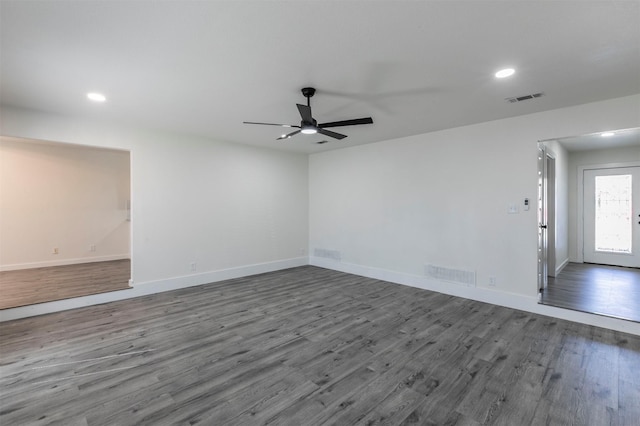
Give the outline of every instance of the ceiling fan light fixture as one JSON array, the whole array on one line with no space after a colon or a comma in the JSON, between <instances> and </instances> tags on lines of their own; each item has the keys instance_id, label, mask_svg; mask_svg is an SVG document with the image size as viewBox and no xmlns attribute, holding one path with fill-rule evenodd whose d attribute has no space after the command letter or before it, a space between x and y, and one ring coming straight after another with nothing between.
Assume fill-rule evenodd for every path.
<instances>
[{"instance_id":1,"label":"ceiling fan light fixture","mask_svg":"<svg viewBox=\"0 0 640 426\"><path fill-rule=\"evenodd\" d=\"M317 129L316 128L311 126L308 126L301 129L301 133L306 134L315 134L317 133Z\"/></svg>"}]
</instances>

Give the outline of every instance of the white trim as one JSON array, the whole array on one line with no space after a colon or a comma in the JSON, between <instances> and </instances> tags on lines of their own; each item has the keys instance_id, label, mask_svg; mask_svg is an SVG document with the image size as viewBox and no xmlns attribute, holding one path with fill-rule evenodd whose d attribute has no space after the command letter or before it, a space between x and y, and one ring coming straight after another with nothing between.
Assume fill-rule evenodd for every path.
<instances>
[{"instance_id":1,"label":"white trim","mask_svg":"<svg viewBox=\"0 0 640 426\"><path fill-rule=\"evenodd\" d=\"M556 276L561 273L564 268L570 263L570 259L568 258L567 258L556 268L555 272Z\"/></svg>"},{"instance_id":2,"label":"white trim","mask_svg":"<svg viewBox=\"0 0 640 426\"><path fill-rule=\"evenodd\" d=\"M133 260L134 246L134 233L136 227L133 220L134 210L135 203L133 198L134 190L134 158L135 154L133 149L129 149L129 189L128 210L129 234L129 251ZM135 262L132 260L130 274L132 278L135 272L134 268ZM130 278L129 283L130 287L133 283L133 280L134 279Z\"/></svg>"},{"instance_id":3,"label":"white trim","mask_svg":"<svg viewBox=\"0 0 640 426\"><path fill-rule=\"evenodd\" d=\"M0 311L0 322L12 320L100 304L158 293L225 280L301 266L308 265L308 257L294 258L239 267L180 277L176 277L163 280L145 282L136 284L130 289L49 302L3 310Z\"/></svg>"},{"instance_id":4,"label":"white trim","mask_svg":"<svg viewBox=\"0 0 640 426\"><path fill-rule=\"evenodd\" d=\"M56 260L25 263L4 265L0 266L0 271L8 271L39 268L44 267L61 266L88 263L109 261L118 260L130 259L130 254L117 254L119 255L114 255L90 257Z\"/></svg>"},{"instance_id":5,"label":"white trim","mask_svg":"<svg viewBox=\"0 0 640 426\"><path fill-rule=\"evenodd\" d=\"M310 265L311 265L395 283L442 293L473 300L525 311L561 319L623 332L640 336L640 323L618 319L539 304L537 296L529 296L492 290L484 288L460 286L426 277L359 265L346 263L318 257L309 257Z\"/></svg>"},{"instance_id":6,"label":"white trim","mask_svg":"<svg viewBox=\"0 0 640 426\"><path fill-rule=\"evenodd\" d=\"M136 284L130 289L9 309L0 310L0 322L95 305L168 291L267 272L271 272L300 266L311 265L427 290L478 301L507 307L566 320L628 333L640 336L640 323L580 312L538 304L538 296L529 296L492 290L484 288L462 286L433 279L426 277L348 263L317 257L301 257L240 267L187 276Z\"/></svg>"},{"instance_id":7,"label":"white trim","mask_svg":"<svg viewBox=\"0 0 640 426\"><path fill-rule=\"evenodd\" d=\"M554 278L557 274L557 231L558 227L557 212L557 178L556 155L553 150L546 146L545 147L546 156L545 161L545 175L544 177L547 183L545 186L545 196L547 216L547 254L546 258L547 264L547 272L549 272L549 259L552 258ZM549 191L549 174L549 159L553 160L553 169L552 196L550 202ZM552 241L550 241L549 234L552 233ZM551 251L552 256L549 256L549 251Z\"/></svg>"},{"instance_id":8,"label":"white trim","mask_svg":"<svg viewBox=\"0 0 640 426\"><path fill-rule=\"evenodd\" d=\"M577 263L584 263L584 170L590 170L605 169L631 167L640 167L640 161L633 161L631 162L609 163L584 165L578 166L576 179L577 183L577 216L576 220L577 232Z\"/></svg>"}]
</instances>

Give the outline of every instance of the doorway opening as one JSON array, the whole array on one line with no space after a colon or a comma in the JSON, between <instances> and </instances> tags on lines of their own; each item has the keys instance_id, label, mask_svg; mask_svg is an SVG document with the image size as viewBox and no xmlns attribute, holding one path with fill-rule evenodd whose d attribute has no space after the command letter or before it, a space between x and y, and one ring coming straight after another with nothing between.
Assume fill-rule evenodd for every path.
<instances>
[{"instance_id":1,"label":"doorway opening","mask_svg":"<svg viewBox=\"0 0 640 426\"><path fill-rule=\"evenodd\" d=\"M128 289L131 276L130 169L130 151L0 136L0 231L2 238L0 249L0 287L2 294L0 309L4 309L119 290Z\"/></svg>"},{"instance_id":2,"label":"doorway opening","mask_svg":"<svg viewBox=\"0 0 640 426\"><path fill-rule=\"evenodd\" d=\"M635 177L640 171L640 129L627 129L614 132L618 140L605 139L601 134L539 141L539 184L538 275L539 303L640 322L640 193L640 179ZM541 271L547 272L542 278Z\"/></svg>"}]
</instances>

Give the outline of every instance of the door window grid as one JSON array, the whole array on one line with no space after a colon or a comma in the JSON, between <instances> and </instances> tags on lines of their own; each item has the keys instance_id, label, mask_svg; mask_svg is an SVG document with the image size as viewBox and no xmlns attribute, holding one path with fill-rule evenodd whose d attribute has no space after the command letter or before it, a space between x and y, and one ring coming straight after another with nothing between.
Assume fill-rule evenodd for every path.
<instances>
[{"instance_id":1,"label":"door window grid","mask_svg":"<svg viewBox=\"0 0 640 426\"><path fill-rule=\"evenodd\" d=\"M632 254L632 174L625 175L595 176L595 250L602 252Z\"/></svg>"}]
</instances>

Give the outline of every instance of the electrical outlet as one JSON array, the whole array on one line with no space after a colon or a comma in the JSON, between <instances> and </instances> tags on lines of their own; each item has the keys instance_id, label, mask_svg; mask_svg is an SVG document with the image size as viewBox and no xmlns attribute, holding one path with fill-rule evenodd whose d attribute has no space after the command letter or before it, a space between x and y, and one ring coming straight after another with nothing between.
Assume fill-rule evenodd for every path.
<instances>
[{"instance_id":1,"label":"electrical outlet","mask_svg":"<svg viewBox=\"0 0 640 426\"><path fill-rule=\"evenodd\" d=\"M56 254L55 255L59 254L59 249L56 247L55 246L52 250L52 254Z\"/></svg>"},{"instance_id":2,"label":"electrical outlet","mask_svg":"<svg viewBox=\"0 0 640 426\"><path fill-rule=\"evenodd\" d=\"M192 271L196 271L197 269L197 264L196 262L192 262L191 264L190 262L190 270Z\"/></svg>"},{"instance_id":3,"label":"electrical outlet","mask_svg":"<svg viewBox=\"0 0 640 426\"><path fill-rule=\"evenodd\" d=\"M489 285L490 287L494 287L496 286L497 278L494 276L489 276Z\"/></svg>"},{"instance_id":4,"label":"electrical outlet","mask_svg":"<svg viewBox=\"0 0 640 426\"><path fill-rule=\"evenodd\" d=\"M90 251L92 252L96 252L96 245L91 245L90 247Z\"/></svg>"}]
</instances>

